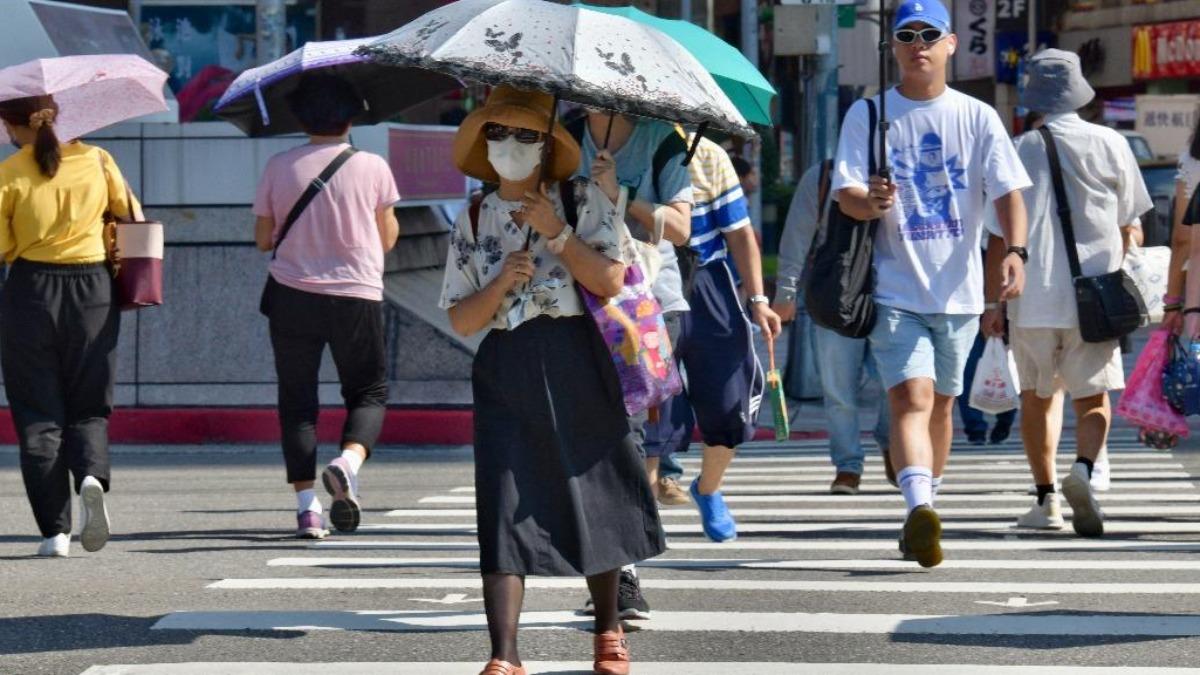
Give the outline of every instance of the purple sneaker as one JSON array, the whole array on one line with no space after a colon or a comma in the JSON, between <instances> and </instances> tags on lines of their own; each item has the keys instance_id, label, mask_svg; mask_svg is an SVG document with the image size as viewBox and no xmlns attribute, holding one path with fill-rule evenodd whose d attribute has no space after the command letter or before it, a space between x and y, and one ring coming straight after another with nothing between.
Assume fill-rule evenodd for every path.
<instances>
[{"instance_id":1,"label":"purple sneaker","mask_svg":"<svg viewBox=\"0 0 1200 675\"><path fill-rule=\"evenodd\" d=\"M322 482L333 499L330 511L330 520L335 528L342 532L353 532L358 528L361 518L361 511L360 506L352 487L351 476L352 474L348 462L339 456L327 465L322 474Z\"/></svg>"},{"instance_id":2,"label":"purple sneaker","mask_svg":"<svg viewBox=\"0 0 1200 675\"><path fill-rule=\"evenodd\" d=\"M329 534L325 528L320 514L310 511L305 511L297 515L297 538L304 539L323 539Z\"/></svg>"}]
</instances>

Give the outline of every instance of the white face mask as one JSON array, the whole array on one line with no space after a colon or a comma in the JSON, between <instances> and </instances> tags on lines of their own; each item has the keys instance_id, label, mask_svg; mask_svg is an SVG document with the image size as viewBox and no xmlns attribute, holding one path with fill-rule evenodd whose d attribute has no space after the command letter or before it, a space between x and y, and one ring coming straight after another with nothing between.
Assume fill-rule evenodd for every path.
<instances>
[{"instance_id":1,"label":"white face mask","mask_svg":"<svg viewBox=\"0 0 1200 675\"><path fill-rule=\"evenodd\" d=\"M502 141L487 141L488 153L488 160L501 178L514 182L523 180L529 177L541 162L541 155L544 142L525 144L518 142L515 137L511 136Z\"/></svg>"}]
</instances>

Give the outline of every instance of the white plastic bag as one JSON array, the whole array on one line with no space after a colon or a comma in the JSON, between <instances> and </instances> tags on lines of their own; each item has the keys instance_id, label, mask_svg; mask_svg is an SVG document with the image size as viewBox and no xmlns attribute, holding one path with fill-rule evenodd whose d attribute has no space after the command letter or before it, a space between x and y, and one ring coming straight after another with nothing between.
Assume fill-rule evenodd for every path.
<instances>
[{"instance_id":1,"label":"white plastic bag","mask_svg":"<svg viewBox=\"0 0 1200 675\"><path fill-rule=\"evenodd\" d=\"M1167 290L1167 280L1171 251L1170 247L1162 246L1140 248L1135 245L1130 248L1125 256L1122 267L1138 288L1147 309L1148 321L1151 325L1161 323L1164 314L1162 299Z\"/></svg>"},{"instance_id":2,"label":"white plastic bag","mask_svg":"<svg viewBox=\"0 0 1200 675\"><path fill-rule=\"evenodd\" d=\"M984 351L977 365L970 392L969 406L986 413L999 414L1019 407L1020 386L1014 356L1000 337L992 337L987 340Z\"/></svg>"}]
</instances>

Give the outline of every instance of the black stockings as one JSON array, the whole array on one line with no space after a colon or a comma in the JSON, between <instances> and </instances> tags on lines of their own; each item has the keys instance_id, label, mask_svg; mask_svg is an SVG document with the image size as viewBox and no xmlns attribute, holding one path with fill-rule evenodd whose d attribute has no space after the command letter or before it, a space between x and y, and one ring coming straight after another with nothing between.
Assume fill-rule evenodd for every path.
<instances>
[{"instance_id":1,"label":"black stockings","mask_svg":"<svg viewBox=\"0 0 1200 675\"><path fill-rule=\"evenodd\" d=\"M518 627L525 590L524 577L518 575L494 573L482 575L484 603L492 649L491 657L517 665L521 664L517 646ZM619 568L608 572L588 577L587 582L595 610L595 633L617 630L619 623L618 608Z\"/></svg>"}]
</instances>

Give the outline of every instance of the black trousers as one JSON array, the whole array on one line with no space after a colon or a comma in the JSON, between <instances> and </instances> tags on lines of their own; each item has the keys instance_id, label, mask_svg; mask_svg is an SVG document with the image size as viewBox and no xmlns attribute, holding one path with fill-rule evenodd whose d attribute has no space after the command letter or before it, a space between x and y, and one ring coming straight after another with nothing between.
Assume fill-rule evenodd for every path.
<instances>
[{"instance_id":1,"label":"black trousers","mask_svg":"<svg viewBox=\"0 0 1200 675\"><path fill-rule=\"evenodd\" d=\"M316 480L319 369L324 348L329 345L341 384L341 391L348 414L343 429L341 444L358 443L371 452L377 442L386 413L387 389L382 313L382 302L304 292L280 284L271 277L264 292L262 309L268 317L278 382L278 403L288 483Z\"/></svg>"},{"instance_id":2,"label":"black trousers","mask_svg":"<svg viewBox=\"0 0 1200 675\"><path fill-rule=\"evenodd\" d=\"M71 475L77 492L85 476L94 476L107 491L109 487L108 419L111 413L120 315L113 303L113 281L104 265L57 265L17 260L11 267L0 298L0 367L3 371L6 391L20 445L20 461L25 487L39 528L44 538L71 531Z\"/></svg>"}]
</instances>

